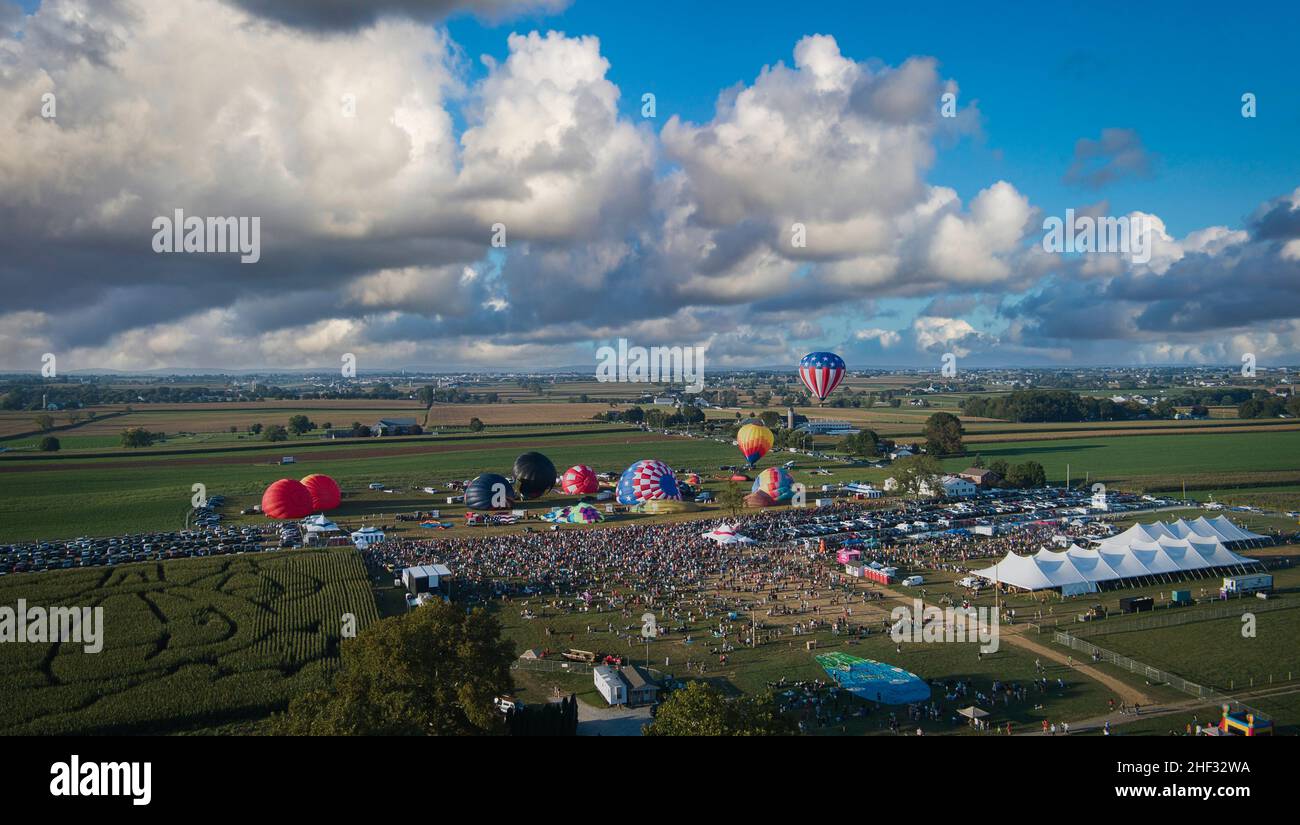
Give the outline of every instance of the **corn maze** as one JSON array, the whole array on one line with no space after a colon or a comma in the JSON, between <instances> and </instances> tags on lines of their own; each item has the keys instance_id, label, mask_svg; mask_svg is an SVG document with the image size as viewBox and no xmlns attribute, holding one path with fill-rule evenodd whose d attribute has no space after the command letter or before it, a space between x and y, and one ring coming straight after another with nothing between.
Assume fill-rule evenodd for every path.
<instances>
[{"instance_id":1,"label":"corn maze","mask_svg":"<svg viewBox=\"0 0 1300 825\"><path fill-rule=\"evenodd\" d=\"M76 643L0 643L0 734L163 733L259 717L286 706L291 697L324 685L338 663L346 613L353 616L357 632L378 618L375 603L362 561L354 550L348 548L239 555L11 576L0 579L0 606L70 606L103 608L102 651L90 654Z\"/></svg>"}]
</instances>

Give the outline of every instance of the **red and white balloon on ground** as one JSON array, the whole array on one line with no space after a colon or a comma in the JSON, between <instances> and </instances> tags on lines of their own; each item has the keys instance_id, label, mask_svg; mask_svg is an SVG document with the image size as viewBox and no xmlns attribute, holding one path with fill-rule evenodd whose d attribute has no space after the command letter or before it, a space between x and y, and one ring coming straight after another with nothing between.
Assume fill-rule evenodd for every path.
<instances>
[{"instance_id":1,"label":"red and white balloon on ground","mask_svg":"<svg viewBox=\"0 0 1300 825\"><path fill-rule=\"evenodd\" d=\"M562 489L566 494L575 495L588 495L598 493L599 485L598 477L593 469L585 465L575 465L567 470L562 477L561 482Z\"/></svg>"}]
</instances>

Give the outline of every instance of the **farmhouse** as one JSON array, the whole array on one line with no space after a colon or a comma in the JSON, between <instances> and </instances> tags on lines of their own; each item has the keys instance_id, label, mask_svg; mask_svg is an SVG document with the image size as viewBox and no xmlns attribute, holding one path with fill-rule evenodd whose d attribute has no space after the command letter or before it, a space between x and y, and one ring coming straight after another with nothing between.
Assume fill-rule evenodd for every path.
<instances>
[{"instance_id":1,"label":"farmhouse","mask_svg":"<svg viewBox=\"0 0 1300 825\"><path fill-rule=\"evenodd\" d=\"M634 706L648 704L652 704L656 701L659 688L644 669L634 665L629 665L621 668L620 673L627 685L627 705Z\"/></svg>"},{"instance_id":2,"label":"farmhouse","mask_svg":"<svg viewBox=\"0 0 1300 825\"><path fill-rule=\"evenodd\" d=\"M419 434L421 429L414 418L404 418L388 418L380 419L372 428L372 432L378 436L389 436Z\"/></svg>"},{"instance_id":3,"label":"farmhouse","mask_svg":"<svg viewBox=\"0 0 1300 825\"><path fill-rule=\"evenodd\" d=\"M1001 480L997 473L984 468L970 467L957 474L957 477L967 480L975 484L978 488L985 489L995 487Z\"/></svg>"},{"instance_id":4,"label":"farmhouse","mask_svg":"<svg viewBox=\"0 0 1300 825\"><path fill-rule=\"evenodd\" d=\"M956 476L944 476L940 483L943 495L952 498L968 497L976 495L977 490L975 483L967 479Z\"/></svg>"}]
</instances>

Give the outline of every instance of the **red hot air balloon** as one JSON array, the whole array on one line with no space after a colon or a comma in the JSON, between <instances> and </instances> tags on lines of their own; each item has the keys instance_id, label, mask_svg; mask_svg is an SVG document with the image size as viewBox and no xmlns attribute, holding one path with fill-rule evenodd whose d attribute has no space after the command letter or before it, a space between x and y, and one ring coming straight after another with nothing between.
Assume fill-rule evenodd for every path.
<instances>
[{"instance_id":1,"label":"red hot air balloon","mask_svg":"<svg viewBox=\"0 0 1300 825\"><path fill-rule=\"evenodd\" d=\"M301 482L291 479L280 479L268 486L264 492L261 505L263 514L272 519L283 520L303 518L313 511L312 493Z\"/></svg>"},{"instance_id":2,"label":"red hot air balloon","mask_svg":"<svg viewBox=\"0 0 1300 825\"><path fill-rule=\"evenodd\" d=\"M341 500L341 492L337 482L328 475L318 474L311 474L300 481L308 490L311 495L313 511L327 511L339 507Z\"/></svg>"},{"instance_id":3,"label":"red hot air balloon","mask_svg":"<svg viewBox=\"0 0 1300 825\"><path fill-rule=\"evenodd\" d=\"M597 493L599 489L599 483L596 473L589 467L585 465L575 465L567 470L562 477L561 485L564 492L571 495L588 495Z\"/></svg>"}]
</instances>

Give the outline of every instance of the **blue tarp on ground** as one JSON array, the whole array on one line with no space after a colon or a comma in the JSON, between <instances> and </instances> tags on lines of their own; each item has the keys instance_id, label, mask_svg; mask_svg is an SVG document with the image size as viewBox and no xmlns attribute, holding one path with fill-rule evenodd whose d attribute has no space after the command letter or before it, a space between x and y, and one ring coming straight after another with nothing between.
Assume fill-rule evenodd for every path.
<instances>
[{"instance_id":1,"label":"blue tarp on ground","mask_svg":"<svg viewBox=\"0 0 1300 825\"><path fill-rule=\"evenodd\" d=\"M914 674L886 663L857 657L843 653L817 654L816 659L831 678L844 689L863 699L883 704L907 704L929 700L931 693L929 685Z\"/></svg>"}]
</instances>

